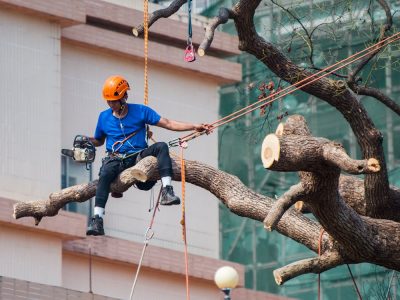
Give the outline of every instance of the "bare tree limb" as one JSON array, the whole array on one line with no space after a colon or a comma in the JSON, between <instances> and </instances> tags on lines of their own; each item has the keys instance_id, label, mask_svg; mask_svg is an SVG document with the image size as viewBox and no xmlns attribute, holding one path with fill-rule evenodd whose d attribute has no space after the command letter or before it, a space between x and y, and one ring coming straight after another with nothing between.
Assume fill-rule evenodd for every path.
<instances>
[{"instance_id":1,"label":"bare tree limb","mask_svg":"<svg viewBox=\"0 0 400 300\"><path fill-rule=\"evenodd\" d=\"M396 102L379 90L375 88L371 87L367 87L359 86L355 85L353 90L358 94L361 95L369 96L373 97L386 106L398 115L400 116L400 107Z\"/></svg>"},{"instance_id":2,"label":"bare tree limb","mask_svg":"<svg viewBox=\"0 0 400 300\"><path fill-rule=\"evenodd\" d=\"M281 285L287 281L298 276L309 273L313 273L318 274L335 267L344 264L343 258L336 253L325 253L319 257L301 260L275 270L273 273L277 284Z\"/></svg>"},{"instance_id":3,"label":"bare tree limb","mask_svg":"<svg viewBox=\"0 0 400 300\"><path fill-rule=\"evenodd\" d=\"M174 14L175 13L180 9L180 7L187 3L187 0L173 0L170 5L166 8L161 9L154 12L149 16L148 25L149 28L158 20L161 18L167 18ZM132 28L132 32L134 36L139 37L137 36L142 36L144 32L144 26L145 25L141 24L139 26L135 27Z\"/></svg>"},{"instance_id":4,"label":"bare tree limb","mask_svg":"<svg viewBox=\"0 0 400 300\"><path fill-rule=\"evenodd\" d=\"M216 29L219 25L224 24L230 19L234 18L234 14L232 10L225 8L220 8L218 16L214 17L209 24L205 27L206 33L205 31L205 36L199 47L198 52L199 56L204 56L206 51L208 50L212 42L214 37L214 33Z\"/></svg>"},{"instance_id":5,"label":"bare tree limb","mask_svg":"<svg viewBox=\"0 0 400 300\"><path fill-rule=\"evenodd\" d=\"M357 74L361 71L376 54L379 53L382 48L378 48L365 57L355 68L352 72L349 73L348 78L348 83L351 85L356 85L357 80L356 79ZM385 34L391 29L393 22L390 10L390 8L388 5L385 0L377 0L377 2L381 5L385 12L386 16L386 24L383 25L381 29L380 35L377 42L381 41L385 38Z\"/></svg>"},{"instance_id":6,"label":"bare tree limb","mask_svg":"<svg viewBox=\"0 0 400 300\"><path fill-rule=\"evenodd\" d=\"M293 186L278 199L273 205L263 222L264 224L264 228L268 230L268 231L272 231L283 215L290 207L304 196L304 189L301 183L297 183L299 184Z\"/></svg>"}]
</instances>

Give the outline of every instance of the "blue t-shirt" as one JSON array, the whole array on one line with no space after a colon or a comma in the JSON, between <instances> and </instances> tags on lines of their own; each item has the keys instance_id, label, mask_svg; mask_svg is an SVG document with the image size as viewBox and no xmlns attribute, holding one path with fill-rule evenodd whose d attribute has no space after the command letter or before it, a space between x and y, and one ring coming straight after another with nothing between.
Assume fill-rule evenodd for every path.
<instances>
[{"instance_id":1,"label":"blue t-shirt","mask_svg":"<svg viewBox=\"0 0 400 300\"><path fill-rule=\"evenodd\" d=\"M104 136L106 139L106 150L110 152L113 150L112 146L115 142L124 140L127 137L134 132L137 131L135 135L129 139L119 148L118 148L120 144L115 144L114 151L121 153L130 153L139 151L147 148L146 137L146 124L153 125L157 124L161 117L159 114L152 109L144 105L138 104L128 104L128 111L127 115L120 119L114 116L111 108L108 109L100 113L97 124L96 130L94 136L97 140L101 140Z\"/></svg>"}]
</instances>

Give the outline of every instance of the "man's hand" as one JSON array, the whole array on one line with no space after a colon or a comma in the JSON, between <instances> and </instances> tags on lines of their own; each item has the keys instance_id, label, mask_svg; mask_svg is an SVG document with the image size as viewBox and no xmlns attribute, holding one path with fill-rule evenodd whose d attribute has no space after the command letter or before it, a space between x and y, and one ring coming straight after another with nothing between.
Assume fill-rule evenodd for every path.
<instances>
[{"instance_id":1,"label":"man's hand","mask_svg":"<svg viewBox=\"0 0 400 300\"><path fill-rule=\"evenodd\" d=\"M211 133L213 128L212 127L211 125L203 123L199 124L194 124L193 127L194 125L194 130L198 132L201 132L206 131L206 134L210 134Z\"/></svg>"}]
</instances>

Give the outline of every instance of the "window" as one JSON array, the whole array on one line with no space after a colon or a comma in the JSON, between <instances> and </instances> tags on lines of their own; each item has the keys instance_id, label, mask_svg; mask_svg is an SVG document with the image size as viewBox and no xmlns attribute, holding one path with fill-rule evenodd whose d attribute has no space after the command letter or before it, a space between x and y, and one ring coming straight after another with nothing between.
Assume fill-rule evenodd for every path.
<instances>
[{"instance_id":1,"label":"window","mask_svg":"<svg viewBox=\"0 0 400 300\"><path fill-rule=\"evenodd\" d=\"M66 156L61 156L61 187L62 189L79 184L88 182L92 180L92 169L86 170L85 165L77 162ZM92 199L82 203L74 202L68 203L64 208L65 210L82 214L89 216L91 215Z\"/></svg>"}]
</instances>

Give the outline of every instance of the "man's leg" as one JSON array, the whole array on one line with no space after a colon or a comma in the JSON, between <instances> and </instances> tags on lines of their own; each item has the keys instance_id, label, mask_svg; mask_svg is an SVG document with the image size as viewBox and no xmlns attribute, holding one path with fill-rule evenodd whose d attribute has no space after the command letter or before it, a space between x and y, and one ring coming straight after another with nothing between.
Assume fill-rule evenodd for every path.
<instances>
[{"instance_id":1,"label":"man's leg","mask_svg":"<svg viewBox=\"0 0 400 300\"><path fill-rule=\"evenodd\" d=\"M172 174L172 162L169 153L168 145L163 142L159 142L152 145L143 151L139 154L139 158L141 159L148 156L153 156L157 158L158 165L158 169L161 179L163 185L162 192L162 196L160 204L165 205L169 205L180 204L180 199L174 195L173 188L171 184Z\"/></svg>"},{"instance_id":2,"label":"man's leg","mask_svg":"<svg viewBox=\"0 0 400 300\"><path fill-rule=\"evenodd\" d=\"M87 231L87 235L104 235L103 223L103 219L106 203L107 202L110 190L110 185L118 175L121 171L121 162L119 159L107 157L103 159L103 163L99 175L99 179L96 190L95 204L94 211L94 215L90 223L89 227Z\"/></svg>"}]
</instances>

